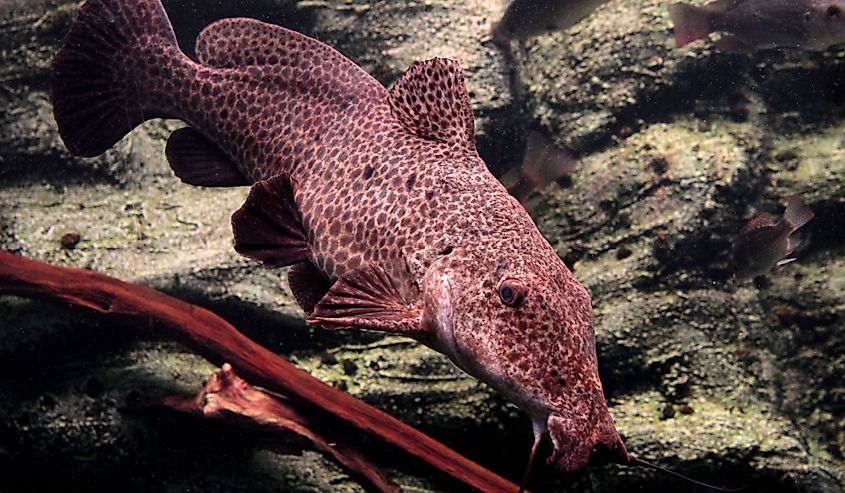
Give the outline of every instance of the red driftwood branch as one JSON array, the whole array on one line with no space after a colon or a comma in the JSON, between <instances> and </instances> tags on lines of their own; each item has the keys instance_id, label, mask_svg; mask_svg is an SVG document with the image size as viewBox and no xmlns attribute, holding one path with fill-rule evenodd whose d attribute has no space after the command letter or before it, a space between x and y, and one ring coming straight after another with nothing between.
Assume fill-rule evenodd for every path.
<instances>
[{"instance_id":1,"label":"red driftwood branch","mask_svg":"<svg viewBox=\"0 0 845 493\"><path fill-rule=\"evenodd\" d=\"M217 366L229 362L249 383L284 395L300 408L329 413L342 422L373 435L400 448L464 483L484 492L515 492L517 486L455 452L439 442L387 414L317 380L284 359L249 339L224 320L210 311L166 295L153 289L120 281L113 278L86 270L53 266L0 251L0 294L48 299L85 307L101 313L120 316L142 329L154 327L182 343Z\"/></svg>"},{"instance_id":2,"label":"red driftwood branch","mask_svg":"<svg viewBox=\"0 0 845 493\"><path fill-rule=\"evenodd\" d=\"M182 412L222 421L275 436L288 437L293 433L306 440L312 447L333 459L350 472L366 490L386 493L400 493L400 488L390 481L354 447L349 444L340 436L333 436L331 443L318 432L320 421L303 415L291 406L256 389L236 375L230 364L224 364L221 370L213 374L197 396L171 396L158 401L156 405Z\"/></svg>"}]
</instances>

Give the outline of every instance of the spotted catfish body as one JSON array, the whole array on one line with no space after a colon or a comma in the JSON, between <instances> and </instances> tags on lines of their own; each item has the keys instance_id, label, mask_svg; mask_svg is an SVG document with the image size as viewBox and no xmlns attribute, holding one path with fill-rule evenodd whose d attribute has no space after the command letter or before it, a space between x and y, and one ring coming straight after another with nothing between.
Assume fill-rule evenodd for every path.
<instances>
[{"instance_id":1,"label":"spotted catfish body","mask_svg":"<svg viewBox=\"0 0 845 493\"><path fill-rule=\"evenodd\" d=\"M535 227L527 213L490 174L474 148L474 118L460 68L454 61L439 59L414 64L389 91L348 59L324 44L290 30L247 19L225 19L206 27L196 42L197 63L179 51L166 14L158 0L89 0L80 8L79 15L53 65L53 109L63 139L73 153L88 156L102 153L145 119L164 116L182 119L189 126L170 135L166 154L173 169L186 183L209 186L253 185L246 202L233 217L236 249L270 267L291 266L288 279L298 301L313 322L329 327L355 327L387 331L412 337L449 356L458 366L504 393L531 415L536 443L547 434L555 445L552 460L563 470L577 470L596 457L626 463L629 458L608 411L598 374L590 297Z\"/></svg>"}]
</instances>

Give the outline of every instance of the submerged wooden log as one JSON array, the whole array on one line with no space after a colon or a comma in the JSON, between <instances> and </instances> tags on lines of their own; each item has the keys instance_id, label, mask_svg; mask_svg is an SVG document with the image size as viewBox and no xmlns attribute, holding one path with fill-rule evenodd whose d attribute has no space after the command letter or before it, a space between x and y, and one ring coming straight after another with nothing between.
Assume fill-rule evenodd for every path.
<instances>
[{"instance_id":1,"label":"submerged wooden log","mask_svg":"<svg viewBox=\"0 0 845 493\"><path fill-rule=\"evenodd\" d=\"M228 363L251 384L282 394L301 410L328 414L340 422L366 432L396 446L466 484L485 492L514 492L517 486L464 457L437 441L381 411L319 381L284 359L249 339L224 320L208 310L179 300L147 287L128 283L86 270L53 266L0 251L0 294L29 297L63 302L121 318L138 328L151 329L182 343L217 366Z\"/></svg>"},{"instance_id":2,"label":"submerged wooden log","mask_svg":"<svg viewBox=\"0 0 845 493\"><path fill-rule=\"evenodd\" d=\"M231 366L227 362L220 371L214 373L196 396L169 396L153 404L177 411L220 421L251 430L263 432L284 439L294 434L304 439L315 449L330 457L351 473L366 490L387 493L399 493L401 489L385 477L381 470L367 459L363 453L338 434L331 434L331 441L318 431L324 421L304 415L282 399L275 398L253 387L236 375Z\"/></svg>"}]
</instances>

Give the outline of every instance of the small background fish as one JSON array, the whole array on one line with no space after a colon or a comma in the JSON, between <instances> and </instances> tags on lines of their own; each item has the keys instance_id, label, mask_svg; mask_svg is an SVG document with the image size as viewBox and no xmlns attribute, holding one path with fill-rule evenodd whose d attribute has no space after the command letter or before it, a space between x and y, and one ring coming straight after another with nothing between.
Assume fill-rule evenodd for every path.
<instances>
[{"instance_id":1,"label":"small background fish","mask_svg":"<svg viewBox=\"0 0 845 493\"><path fill-rule=\"evenodd\" d=\"M832 45L845 42L845 0L718 0L702 7L681 3L670 5L669 10L675 29L676 46L681 47L693 41L707 37L712 32L723 31L727 33L720 38L716 45L721 49L734 52L770 48L794 48L808 50L820 50Z\"/></svg>"},{"instance_id":2,"label":"small background fish","mask_svg":"<svg viewBox=\"0 0 845 493\"><path fill-rule=\"evenodd\" d=\"M531 130L527 135L523 159L520 166L512 168L499 178L502 183L514 197L518 199L528 211L532 211L541 200L537 195L544 187L573 173L577 168L578 163L572 156L538 132Z\"/></svg>"},{"instance_id":3,"label":"small background fish","mask_svg":"<svg viewBox=\"0 0 845 493\"><path fill-rule=\"evenodd\" d=\"M791 196L782 217L766 212L760 214L751 219L741 230L734 245L733 255L737 279L743 280L767 273L777 266L781 266L796 260L795 258L785 258L793 253L800 244L800 239L792 234L797 230L809 222L815 215L812 210L802 204L800 196Z\"/></svg>"},{"instance_id":4,"label":"small background fish","mask_svg":"<svg viewBox=\"0 0 845 493\"><path fill-rule=\"evenodd\" d=\"M608 0L515 0L510 3L501 19L495 23L492 28L493 40L498 44L505 44L512 40L524 40L543 33L567 29L585 17L589 15Z\"/></svg>"}]
</instances>

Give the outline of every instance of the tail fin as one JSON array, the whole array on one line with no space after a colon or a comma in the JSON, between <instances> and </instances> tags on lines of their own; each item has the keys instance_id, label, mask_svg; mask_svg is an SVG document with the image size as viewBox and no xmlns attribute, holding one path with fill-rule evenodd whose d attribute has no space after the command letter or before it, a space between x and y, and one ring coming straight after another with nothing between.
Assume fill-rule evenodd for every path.
<instances>
[{"instance_id":1,"label":"tail fin","mask_svg":"<svg viewBox=\"0 0 845 493\"><path fill-rule=\"evenodd\" d=\"M81 156L95 156L107 150L136 126L145 120L139 86L139 68L148 68L168 49L176 48L176 38L160 0L89 0L79 9L77 18L66 37L64 44L53 60L51 95L54 115L63 141L72 153Z\"/></svg>"},{"instance_id":2,"label":"tail fin","mask_svg":"<svg viewBox=\"0 0 845 493\"><path fill-rule=\"evenodd\" d=\"M790 227L791 231L794 231L800 228L809 222L815 215L813 211L808 207L804 205L799 195L794 195L789 198L788 205L784 213L783 219Z\"/></svg>"},{"instance_id":3,"label":"tail fin","mask_svg":"<svg viewBox=\"0 0 845 493\"><path fill-rule=\"evenodd\" d=\"M697 7L680 3L669 5L668 9L674 26L676 45L679 48L694 41L707 37L713 30L711 21L713 12L706 7Z\"/></svg>"}]
</instances>

